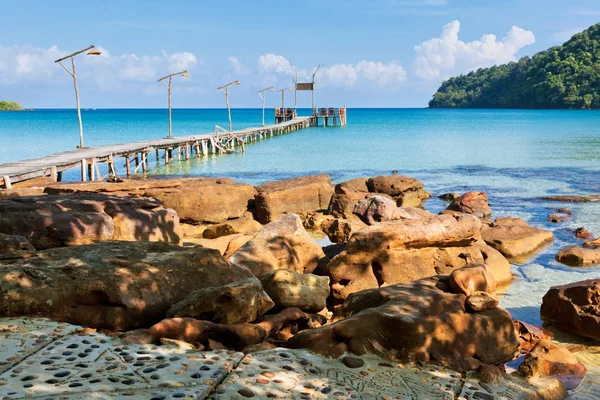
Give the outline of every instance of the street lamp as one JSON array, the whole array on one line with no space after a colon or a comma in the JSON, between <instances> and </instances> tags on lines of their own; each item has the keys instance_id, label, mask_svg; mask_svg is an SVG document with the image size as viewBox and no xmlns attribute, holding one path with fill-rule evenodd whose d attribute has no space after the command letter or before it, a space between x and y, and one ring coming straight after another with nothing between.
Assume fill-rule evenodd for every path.
<instances>
[{"instance_id":1,"label":"street lamp","mask_svg":"<svg viewBox=\"0 0 600 400\"><path fill-rule=\"evenodd\" d=\"M315 94L314 96L315 90L315 85L314 87L315 80L315 76L323 64L320 64L312 74L312 109L314 114L315 108Z\"/></svg>"},{"instance_id":2,"label":"street lamp","mask_svg":"<svg viewBox=\"0 0 600 400\"><path fill-rule=\"evenodd\" d=\"M226 99L226 103L228 112L229 126L229 131L232 131L232 122L230 108L228 97L228 88L229 86L234 84L236 85L240 85L240 82L236 80L225 85L217 88L219 90L225 95Z\"/></svg>"},{"instance_id":3,"label":"street lamp","mask_svg":"<svg viewBox=\"0 0 600 400\"><path fill-rule=\"evenodd\" d=\"M261 97L262 101L262 126L266 125L265 124L265 92L268 91L273 91L275 90L274 87L270 87L258 91L257 94Z\"/></svg>"},{"instance_id":4,"label":"street lamp","mask_svg":"<svg viewBox=\"0 0 600 400\"><path fill-rule=\"evenodd\" d=\"M79 93L77 80L76 69L74 58L77 55L85 52L90 50L86 55L92 55L96 56L102 53L92 45L82 50L78 51L59 59L55 60L55 63L59 63L67 72L73 78L74 82L75 93L77 110L78 115L79 129L80 143L79 148L84 148L83 135L83 131L79 97ZM72 64L72 72L62 64L62 62L70 57Z\"/></svg>"},{"instance_id":5,"label":"street lamp","mask_svg":"<svg viewBox=\"0 0 600 400\"><path fill-rule=\"evenodd\" d=\"M173 76L181 75L183 77L188 77L191 75L185 70L179 72L167 75L159 79L158 78L158 82L162 82L168 90L168 105L169 127L169 131L168 138L172 138L172 122L171 99L171 94L172 80ZM168 85L164 82L168 77Z\"/></svg>"},{"instance_id":6,"label":"street lamp","mask_svg":"<svg viewBox=\"0 0 600 400\"><path fill-rule=\"evenodd\" d=\"M278 90L277 92L280 92L282 97L282 109L281 107L282 115L282 122L285 121L285 116L284 99L284 95L286 90L291 90L291 88L289 87Z\"/></svg>"}]
</instances>

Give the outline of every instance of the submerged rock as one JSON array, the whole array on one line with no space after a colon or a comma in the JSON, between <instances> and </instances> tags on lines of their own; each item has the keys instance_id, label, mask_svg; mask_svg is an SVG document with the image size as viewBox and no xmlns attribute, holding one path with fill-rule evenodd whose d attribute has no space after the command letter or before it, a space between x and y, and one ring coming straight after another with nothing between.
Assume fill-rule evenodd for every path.
<instances>
[{"instance_id":1,"label":"submerged rock","mask_svg":"<svg viewBox=\"0 0 600 400\"><path fill-rule=\"evenodd\" d=\"M447 210L460 212L474 215L479 218L485 220L489 219L491 217L492 211L488 203L488 195L484 192L468 192L463 195L451 203L447 208Z\"/></svg>"},{"instance_id":2,"label":"submerged rock","mask_svg":"<svg viewBox=\"0 0 600 400\"><path fill-rule=\"evenodd\" d=\"M541 316L548 322L562 330L581 336L593 338L600 341L600 280L596 279L592 279L553 287L543 297L541 308Z\"/></svg>"},{"instance_id":3,"label":"submerged rock","mask_svg":"<svg viewBox=\"0 0 600 400\"><path fill-rule=\"evenodd\" d=\"M484 224L481 232L483 240L489 245L497 250L505 256L511 258L531 254L553 240L553 236L552 232L541 229L533 228L520 218L508 217L504 218L497 218L494 222L487 225Z\"/></svg>"},{"instance_id":4,"label":"submerged rock","mask_svg":"<svg viewBox=\"0 0 600 400\"><path fill-rule=\"evenodd\" d=\"M301 216L305 216L315 211L327 209L333 193L333 188L328 175L303 176L298 178L264 183L256 188L258 192L255 199L256 213L257 220L261 223L264 224L274 221L281 216L287 214L296 214Z\"/></svg>"},{"instance_id":5,"label":"submerged rock","mask_svg":"<svg viewBox=\"0 0 600 400\"><path fill-rule=\"evenodd\" d=\"M466 296L444 292L436 287L436 282L432 280L424 280L405 284L396 284L351 294L340 309L342 320L319 328L299 332L288 342L292 348L306 348L323 355L337 357L347 352L358 354L372 353L400 361L417 361L442 363L460 371L477 369L481 364L498 364L512 359L520 352L520 343L515 332L512 319L506 310L495 308L476 313L465 312Z\"/></svg>"},{"instance_id":6,"label":"submerged rock","mask_svg":"<svg viewBox=\"0 0 600 400\"><path fill-rule=\"evenodd\" d=\"M301 219L296 214L288 214L266 225L250 240L229 257L231 263L248 269L256 276L260 278L270 271L281 269L287 269L302 273L310 273L315 270L320 260L325 256L322 249L310 236L303 227Z\"/></svg>"},{"instance_id":7,"label":"submerged rock","mask_svg":"<svg viewBox=\"0 0 600 400\"><path fill-rule=\"evenodd\" d=\"M284 269L279 269L266 274L262 279L262 283L265 291L280 309L295 307L307 312L317 312L325 308L327 298L330 292L328 277L309 274L303 274Z\"/></svg>"},{"instance_id":8,"label":"submerged rock","mask_svg":"<svg viewBox=\"0 0 600 400\"><path fill-rule=\"evenodd\" d=\"M225 285L251 276L249 270L229 265L217 251L201 248L183 248L172 244L141 242L105 242L96 244L50 249L25 260L10 260L0 261L0 316L40 315L59 321L68 322L94 328L121 330L149 326L163 318L167 310L174 304L184 299L187 294L202 288Z\"/></svg>"},{"instance_id":9,"label":"submerged rock","mask_svg":"<svg viewBox=\"0 0 600 400\"><path fill-rule=\"evenodd\" d=\"M252 322L269 310L275 305L269 296L263 289L260 281L255 276L222 286L205 288L190 293L181 301L175 304L167 311L166 316L170 318L177 317L187 317L204 320L208 320L216 323L233 324L243 322Z\"/></svg>"},{"instance_id":10,"label":"submerged rock","mask_svg":"<svg viewBox=\"0 0 600 400\"><path fill-rule=\"evenodd\" d=\"M571 266L591 266L600 264L600 248L585 248L577 246L571 246L560 251L555 257L557 261L563 264Z\"/></svg>"},{"instance_id":11,"label":"submerged rock","mask_svg":"<svg viewBox=\"0 0 600 400\"><path fill-rule=\"evenodd\" d=\"M559 376L563 379L569 378L581 380L587 371L584 365L567 349L545 339L541 339L537 343L526 357L524 361L519 367L519 372L527 377L544 376Z\"/></svg>"}]
</instances>

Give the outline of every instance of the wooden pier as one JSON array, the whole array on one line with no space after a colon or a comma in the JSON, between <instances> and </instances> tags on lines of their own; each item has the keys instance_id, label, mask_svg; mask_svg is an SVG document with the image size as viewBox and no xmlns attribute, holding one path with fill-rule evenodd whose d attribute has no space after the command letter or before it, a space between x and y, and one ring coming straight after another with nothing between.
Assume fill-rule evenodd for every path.
<instances>
[{"instance_id":1,"label":"wooden pier","mask_svg":"<svg viewBox=\"0 0 600 400\"><path fill-rule=\"evenodd\" d=\"M346 116L346 107L340 108L315 108L312 113L311 120L312 126L339 126L341 127L346 126L347 121ZM297 117L296 111L291 108L285 108L277 107L275 110L275 122L278 123L289 121Z\"/></svg>"},{"instance_id":2,"label":"wooden pier","mask_svg":"<svg viewBox=\"0 0 600 400\"><path fill-rule=\"evenodd\" d=\"M230 153L239 147L245 152L245 144L284 134L315 125L315 117L297 117L271 125L234 131L229 131L217 127L214 133L169 138L85 148L81 148L38 158L10 163L0 164L0 185L10 190L14 183L48 175L55 182L61 181L63 172L73 168L81 168L81 181L94 180L101 180L109 176L118 177L116 165L119 159L124 159L126 176L129 177L139 171L145 174L149 168L149 160L153 154L158 163L163 159L165 164L182 159L188 160L192 157L203 157L211 154ZM108 174L102 177L99 165L106 162Z\"/></svg>"}]
</instances>

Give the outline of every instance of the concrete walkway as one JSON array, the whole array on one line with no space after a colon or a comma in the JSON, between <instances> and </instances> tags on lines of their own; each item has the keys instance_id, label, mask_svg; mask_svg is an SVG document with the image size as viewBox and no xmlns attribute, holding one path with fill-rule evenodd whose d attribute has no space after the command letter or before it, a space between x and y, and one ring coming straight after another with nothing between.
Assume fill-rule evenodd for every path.
<instances>
[{"instance_id":1,"label":"concrete walkway","mask_svg":"<svg viewBox=\"0 0 600 400\"><path fill-rule=\"evenodd\" d=\"M528 383L519 378L507 377L497 384L481 382L471 374L465 376L442 367L395 363L373 356L343 356L338 359L326 359L303 350L273 349L245 355L239 352L219 351L199 351L174 343L160 346L123 344L117 339L75 326L39 318L0 318L0 399L36 398L41 399L184 399L269 399L408 399L413 400L492 399L533 399L539 391L551 382L543 380ZM587 397L575 397L580 400Z\"/></svg>"}]
</instances>

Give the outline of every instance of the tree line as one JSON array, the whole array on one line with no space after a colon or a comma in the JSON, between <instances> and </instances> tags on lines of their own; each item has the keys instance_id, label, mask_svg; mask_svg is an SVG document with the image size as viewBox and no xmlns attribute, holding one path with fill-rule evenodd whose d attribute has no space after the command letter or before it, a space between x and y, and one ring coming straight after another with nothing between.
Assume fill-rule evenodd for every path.
<instances>
[{"instance_id":1,"label":"tree line","mask_svg":"<svg viewBox=\"0 0 600 400\"><path fill-rule=\"evenodd\" d=\"M0 111L17 111L22 110L22 109L21 105L17 102L4 100L0 100Z\"/></svg>"}]
</instances>

